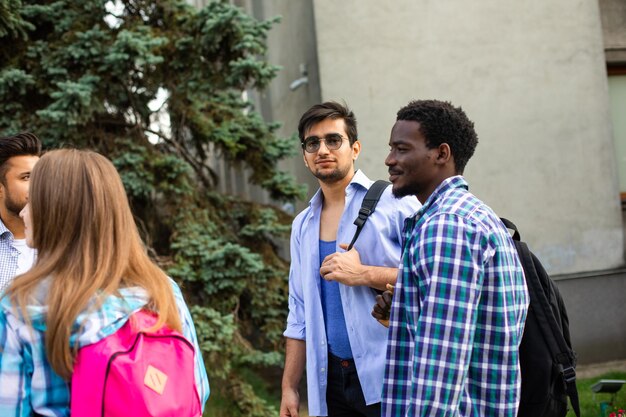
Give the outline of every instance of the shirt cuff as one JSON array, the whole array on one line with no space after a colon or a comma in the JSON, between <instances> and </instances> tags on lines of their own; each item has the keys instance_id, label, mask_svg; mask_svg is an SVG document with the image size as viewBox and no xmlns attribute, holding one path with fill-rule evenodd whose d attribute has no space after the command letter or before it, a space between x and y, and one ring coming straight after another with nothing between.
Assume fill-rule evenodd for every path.
<instances>
[{"instance_id":1,"label":"shirt cuff","mask_svg":"<svg viewBox=\"0 0 626 417\"><path fill-rule=\"evenodd\" d=\"M284 336L288 338L299 340L305 340L305 326L297 324L288 324L286 329L282 336Z\"/></svg>"}]
</instances>

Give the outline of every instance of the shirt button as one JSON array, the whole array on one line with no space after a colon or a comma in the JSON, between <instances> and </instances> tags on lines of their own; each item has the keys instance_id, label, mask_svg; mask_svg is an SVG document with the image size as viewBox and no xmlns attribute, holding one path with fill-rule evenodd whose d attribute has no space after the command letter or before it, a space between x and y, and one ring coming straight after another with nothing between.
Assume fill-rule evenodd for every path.
<instances>
[{"instance_id":1,"label":"shirt button","mask_svg":"<svg viewBox=\"0 0 626 417\"><path fill-rule=\"evenodd\" d=\"M322 373L325 372L325 368L321 368L321 371Z\"/></svg>"}]
</instances>

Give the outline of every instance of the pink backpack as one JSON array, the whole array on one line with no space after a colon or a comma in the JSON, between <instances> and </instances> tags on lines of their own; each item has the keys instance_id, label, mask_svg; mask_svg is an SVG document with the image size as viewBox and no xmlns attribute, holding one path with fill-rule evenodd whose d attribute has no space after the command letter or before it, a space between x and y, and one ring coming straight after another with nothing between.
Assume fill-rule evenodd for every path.
<instances>
[{"instance_id":1,"label":"pink backpack","mask_svg":"<svg viewBox=\"0 0 626 417\"><path fill-rule=\"evenodd\" d=\"M137 330L151 327L156 321L156 316L144 309L136 313L115 333L94 344L83 347L78 351L71 383L71 417L201 417L201 407L194 376L194 346L182 335L165 326L156 331L148 333Z\"/></svg>"}]
</instances>

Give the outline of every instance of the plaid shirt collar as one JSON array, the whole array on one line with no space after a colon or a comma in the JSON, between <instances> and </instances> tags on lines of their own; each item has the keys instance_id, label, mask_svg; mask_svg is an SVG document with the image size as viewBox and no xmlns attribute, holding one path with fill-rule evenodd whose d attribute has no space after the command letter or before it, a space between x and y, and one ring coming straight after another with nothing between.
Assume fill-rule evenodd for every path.
<instances>
[{"instance_id":1,"label":"plaid shirt collar","mask_svg":"<svg viewBox=\"0 0 626 417\"><path fill-rule=\"evenodd\" d=\"M448 177L438 185L419 210L412 216L405 218L403 230L403 252L404 250L404 246L410 236L417 221L434 207L438 206L440 200L442 196L452 189L461 188L468 190L469 185L462 175L455 175L457 176Z\"/></svg>"},{"instance_id":2,"label":"plaid shirt collar","mask_svg":"<svg viewBox=\"0 0 626 417\"><path fill-rule=\"evenodd\" d=\"M467 191L469 188L468 184L464 177L460 175L449 177L447 178L439 184L420 209L416 213L413 217L418 220L422 215L430 210L431 206L435 205L442 195L452 189L459 188L465 188Z\"/></svg>"}]
</instances>

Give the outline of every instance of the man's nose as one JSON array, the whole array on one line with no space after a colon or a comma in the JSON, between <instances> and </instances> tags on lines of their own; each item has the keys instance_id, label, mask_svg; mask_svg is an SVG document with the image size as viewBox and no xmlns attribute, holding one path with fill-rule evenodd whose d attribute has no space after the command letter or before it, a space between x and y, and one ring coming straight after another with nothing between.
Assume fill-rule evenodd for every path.
<instances>
[{"instance_id":1,"label":"man's nose","mask_svg":"<svg viewBox=\"0 0 626 417\"><path fill-rule=\"evenodd\" d=\"M320 146L319 144L318 154L320 154L324 155L329 153L329 150L326 144L326 141L324 140L320 140Z\"/></svg>"}]
</instances>

